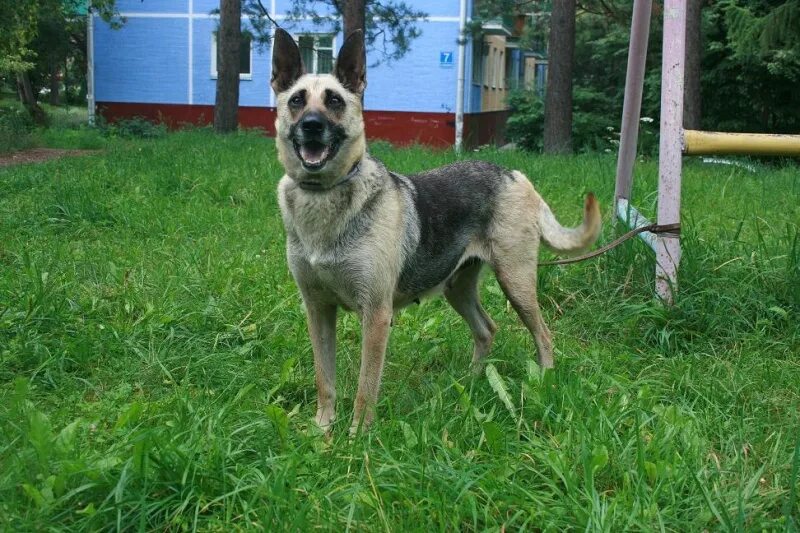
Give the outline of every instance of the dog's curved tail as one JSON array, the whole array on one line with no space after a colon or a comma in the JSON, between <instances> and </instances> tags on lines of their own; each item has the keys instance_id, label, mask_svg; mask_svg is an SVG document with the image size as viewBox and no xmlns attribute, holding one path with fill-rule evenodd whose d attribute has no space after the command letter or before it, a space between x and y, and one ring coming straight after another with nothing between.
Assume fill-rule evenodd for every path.
<instances>
[{"instance_id":1,"label":"dog's curved tail","mask_svg":"<svg viewBox=\"0 0 800 533\"><path fill-rule=\"evenodd\" d=\"M601 227L601 216L598 202L593 193L589 193L585 201L584 218L582 224L574 228L566 228L559 223L546 202L542 201L542 207L539 212L539 224L543 241L550 249L559 254L574 254L582 252L589 248L596 240L599 235Z\"/></svg>"}]
</instances>

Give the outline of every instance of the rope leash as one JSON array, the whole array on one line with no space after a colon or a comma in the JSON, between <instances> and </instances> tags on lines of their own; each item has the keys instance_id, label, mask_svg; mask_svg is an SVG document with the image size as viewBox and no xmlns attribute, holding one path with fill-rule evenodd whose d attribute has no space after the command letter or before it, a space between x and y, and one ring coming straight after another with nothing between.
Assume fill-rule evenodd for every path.
<instances>
[{"instance_id":1,"label":"rope leash","mask_svg":"<svg viewBox=\"0 0 800 533\"><path fill-rule=\"evenodd\" d=\"M622 235L613 241L591 252L574 257L558 260L539 262L539 266L546 266L570 264L582 261L596 257L618 246L633 237L641 233L648 232L656 234L665 234L675 237L679 236L680 232L680 223L673 224L663 224L665 225L653 224L633 229Z\"/></svg>"}]
</instances>

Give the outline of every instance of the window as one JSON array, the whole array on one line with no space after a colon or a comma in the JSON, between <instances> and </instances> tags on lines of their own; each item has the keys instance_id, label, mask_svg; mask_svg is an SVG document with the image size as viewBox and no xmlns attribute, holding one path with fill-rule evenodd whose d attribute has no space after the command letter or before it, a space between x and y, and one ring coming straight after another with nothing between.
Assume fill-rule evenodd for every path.
<instances>
[{"instance_id":1,"label":"window","mask_svg":"<svg viewBox=\"0 0 800 533\"><path fill-rule=\"evenodd\" d=\"M301 56L306 72L313 74L326 74L331 72L333 68L333 36L328 34L305 34L299 36L298 40Z\"/></svg>"},{"instance_id":2,"label":"window","mask_svg":"<svg viewBox=\"0 0 800 533\"><path fill-rule=\"evenodd\" d=\"M481 67L482 82L484 86L489 87L491 74L489 67L489 55L491 50L489 46L483 45Z\"/></svg>"},{"instance_id":3,"label":"window","mask_svg":"<svg viewBox=\"0 0 800 533\"><path fill-rule=\"evenodd\" d=\"M491 88L496 89L497 87L497 77L498 71L497 67L498 59L498 48L492 48L492 60L490 65L491 73L491 80L490 82Z\"/></svg>"},{"instance_id":4,"label":"window","mask_svg":"<svg viewBox=\"0 0 800 533\"><path fill-rule=\"evenodd\" d=\"M239 61L239 67L240 79L247 80L252 80L252 36L246 32L242 32L241 39L241 43ZM213 32L211 46L211 77L217 79L217 62L218 58L217 41L217 32Z\"/></svg>"},{"instance_id":5,"label":"window","mask_svg":"<svg viewBox=\"0 0 800 533\"><path fill-rule=\"evenodd\" d=\"M472 48L472 83L478 85L482 84L483 80L483 41L474 38Z\"/></svg>"},{"instance_id":6,"label":"window","mask_svg":"<svg viewBox=\"0 0 800 533\"><path fill-rule=\"evenodd\" d=\"M505 76L504 74L505 64L504 55L504 51L498 51L499 57L495 65L497 70L495 78L498 88L503 89L504 87Z\"/></svg>"},{"instance_id":7,"label":"window","mask_svg":"<svg viewBox=\"0 0 800 533\"><path fill-rule=\"evenodd\" d=\"M505 77L505 86L509 89L516 89L519 87L518 80L518 75L517 73L519 64L515 56L516 56L515 51L511 49L507 49L506 52Z\"/></svg>"}]
</instances>

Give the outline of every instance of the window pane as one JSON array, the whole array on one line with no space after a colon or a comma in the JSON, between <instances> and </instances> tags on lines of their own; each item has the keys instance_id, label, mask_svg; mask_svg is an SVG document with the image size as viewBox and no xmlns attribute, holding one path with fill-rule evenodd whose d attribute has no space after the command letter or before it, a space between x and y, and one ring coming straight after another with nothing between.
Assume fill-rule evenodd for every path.
<instances>
[{"instance_id":1,"label":"window pane","mask_svg":"<svg viewBox=\"0 0 800 533\"><path fill-rule=\"evenodd\" d=\"M241 39L240 53L239 70L240 74L251 74L250 68L251 38L243 35Z\"/></svg>"},{"instance_id":2,"label":"window pane","mask_svg":"<svg viewBox=\"0 0 800 533\"><path fill-rule=\"evenodd\" d=\"M472 57L472 83L479 84L482 82L482 69L483 49L482 42L477 39L473 40Z\"/></svg>"},{"instance_id":3,"label":"window pane","mask_svg":"<svg viewBox=\"0 0 800 533\"><path fill-rule=\"evenodd\" d=\"M333 63L333 59L332 50L318 50L318 68L316 73L321 74L326 74L332 72Z\"/></svg>"},{"instance_id":4,"label":"window pane","mask_svg":"<svg viewBox=\"0 0 800 533\"><path fill-rule=\"evenodd\" d=\"M306 71L311 72L314 65L314 40L312 36L299 36L299 45L302 61Z\"/></svg>"},{"instance_id":5,"label":"window pane","mask_svg":"<svg viewBox=\"0 0 800 533\"><path fill-rule=\"evenodd\" d=\"M318 48L332 48L333 43L332 40L332 36L328 35L321 35L318 39L319 43L318 44Z\"/></svg>"}]
</instances>

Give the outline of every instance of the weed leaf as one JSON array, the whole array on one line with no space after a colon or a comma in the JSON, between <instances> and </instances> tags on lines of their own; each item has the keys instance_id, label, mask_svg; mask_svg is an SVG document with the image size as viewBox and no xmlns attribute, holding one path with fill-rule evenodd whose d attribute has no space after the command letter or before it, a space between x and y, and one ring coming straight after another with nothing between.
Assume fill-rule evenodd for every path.
<instances>
[{"instance_id":1,"label":"weed leaf","mask_svg":"<svg viewBox=\"0 0 800 533\"><path fill-rule=\"evenodd\" d=\"M516 410L513 402L508 392L504 381L493 364L489 363L486 367L485 372L490 385L501 401L506 407L516 420Z\"/></svg>"}]
</instances>

